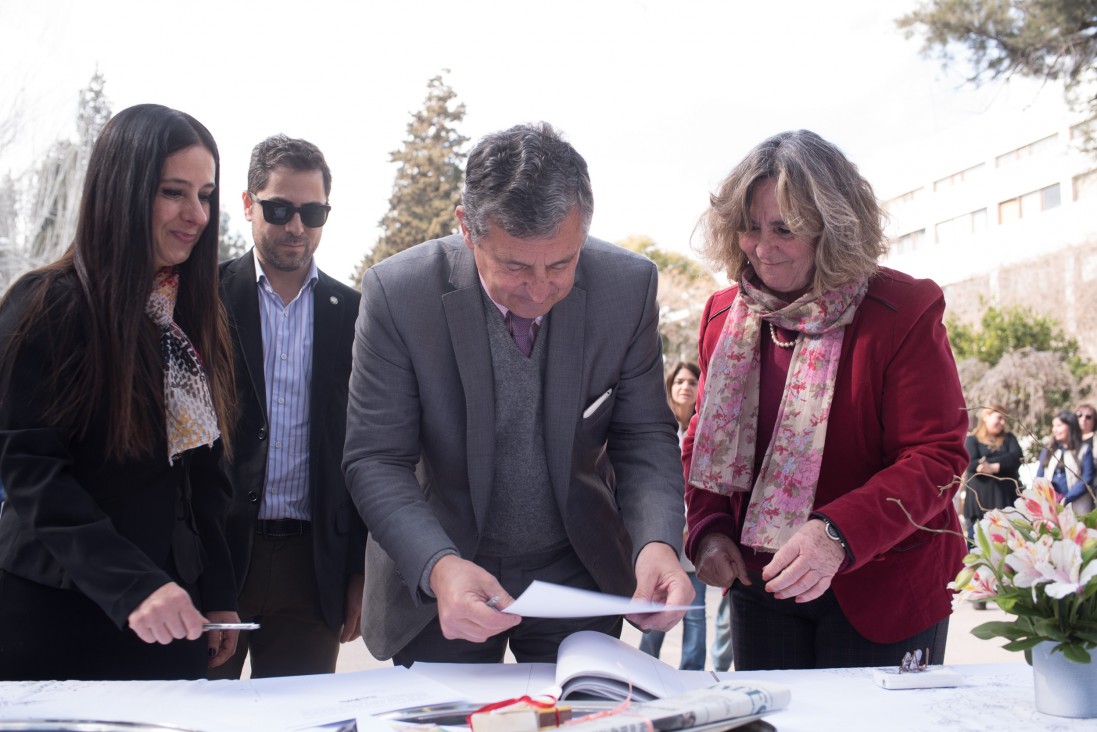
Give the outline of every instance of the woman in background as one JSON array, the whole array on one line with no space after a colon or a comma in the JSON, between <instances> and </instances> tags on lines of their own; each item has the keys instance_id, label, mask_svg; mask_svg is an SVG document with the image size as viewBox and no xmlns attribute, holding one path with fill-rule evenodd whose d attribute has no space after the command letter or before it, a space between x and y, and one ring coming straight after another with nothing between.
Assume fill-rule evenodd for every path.
<instances>
[{"instance_id":1,"label":"woman in background","mask_svg":"<svg viewBox=\"0 0 1097 732\"><path fill-rule=\"evenodd\" d=\"M969 527L968 534L970 540L973 536L973 528L986 511L1012 506L1018 495L1019 470L1023 457L1022 450L1015 436L1008 429L1008 422L1005 409L998 404L991 404L980 409L976 426L966 439L965 444L969 457L969 463L965 475L965 485L967 492L964 502L964 515Z\"/></svg>"},{"instance_id":2,"label":"woman in background","mask_svg":"<svg viewBox=\"0 0 1097 732\"><path fill-rule=\"evenodd\" d=\"M1008 422L1005 409L996 403L982 408L979 412L976 426L966 439L965 444L970 460L964 475L965 496L963 506L969 542L974 541L974 527L987 511L1009 507L1013 505L1019 491L1019 471L1023 456L1022 450L1015 436L1008 429ZM986 601L972 603L977 611L986 609Z\"/></svg>"},{"instance_id":3,"label":"woman in background","mask_svg":"<svg viewBox=\"0 0 1097 732\"><path fill-rule=\"evenodd\" d=\"M203 631L205 621L236 622L236 589L223 529L231 489L219 466L234 408L231 343L217 291L219 153L210 132L191 116L159 105L140 105L123 110L104 127L91 153L74 242L60 260L24 276L10 290L0 307L0 479L8 495L0 521L0 679L196 679L232 655L238 631Z\"/></svg>"},{"instance_id":4,"label":"woman in background","mask_svg":"<svg viewBox=\"0 0 1097 732\"><path fill-rule=\"evenodd\" d=\"M682 622L682 644L679 670L704 670L706 655L706 617L704 608L706 585L698 580L692 563L683 555L680 559L696 593L695 601L700 607L687 611ZM678 438L682 440L696 411L696 404L700 369L695 363L680 361L673 365L667 373L666 382L666 391L669 405L679 425ZM650 631L644 634L639 649L658 659L665 637L665 631Z\"/></svg>"},{"instance_id":5,"label":"woman in background","mask_svg":"<svg viewBox=\"0 0 1097 732\"><path fill-rule=\"evenodd\" d=\"M1073 505L1075 514L1088 513L1094 509L1093 487L1095 474L1093 456L1089 445L1084 442L1078 420L1072 412L1065 410L1058 413L1052 420L1052 435L1040 455L1036 477L1049 477L1062 501Z\"/></svg>"}]
</instances>

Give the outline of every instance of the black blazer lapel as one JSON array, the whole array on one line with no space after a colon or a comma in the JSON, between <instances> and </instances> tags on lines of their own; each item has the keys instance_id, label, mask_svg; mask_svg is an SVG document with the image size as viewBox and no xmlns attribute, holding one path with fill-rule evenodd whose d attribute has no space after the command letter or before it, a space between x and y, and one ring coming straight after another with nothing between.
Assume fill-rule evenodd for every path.
<instances>
[{"instance_id":1,"label":"black blazer lapel","mask_svg":"<svg viewBox=\"0 0 1097 732\"><path fill-rule=\"evenodd\" d=\"M331 384L337 359L332 357L332 350L338 342L341 320L346 306L336 294L327 279L327 275L321 273L313 291L313 330L310 422L314 427L325 423L331 389L326 386ZM313 455L321 453L317 440L322 439L321 431L313 428L310 447Z\"/></svg>"},{"instance_id":2,"label":"black blazer lapel","mask_svg":"<svg viewBox=\"0 0 1097 732\"><path fill-rule=\"evenodd\" d=\"M230 327L238 347L237 357L242 357L252 395L262 413L264 425L267 420L266 411L265 382L263 364L263 352L254 254L250 251L228 265L223 286Z\"/></svg>"}]
</instances>

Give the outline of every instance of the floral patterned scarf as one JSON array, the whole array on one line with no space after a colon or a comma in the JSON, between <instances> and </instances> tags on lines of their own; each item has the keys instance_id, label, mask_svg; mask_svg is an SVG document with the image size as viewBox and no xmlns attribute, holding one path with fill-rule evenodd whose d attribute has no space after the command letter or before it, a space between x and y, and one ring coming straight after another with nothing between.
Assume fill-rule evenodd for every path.
<instances>
[{"instance_id":1,"label":"floral patterned scarf","mask_svg":"<svg viewBox=\"0 0 1097 732\"><path fill-rule=\"evenodd\" d=\"M211 445L220 435L215 410L201 359L187 336L173 319L179 280L178 272L169 266L157 271L145 312L161 329L160 343L164 362L168 452L169 465L186 450L203 445Z\"/></svg>"},{"instance_id":2,"label":"floral patterned scarf","mask_svg":"<svg viewBox=\"0 0 1097 732\"><path fill-rule=\"evenodd\" d=\"M828 421L844 334L867 290L867 281L850 283L818 297L808 293L789 305L758 288L752 281L755 273L747 266L740 279L738 291L710 361L693 450L690 485L724 495L741 491L753 491L745 518L742 542L758 550L777 551L807 519L814 503ZM759 404L760 336L764 321L798 333L774 433L755 481L754 470Z\"/></svg>"}]
</instances>

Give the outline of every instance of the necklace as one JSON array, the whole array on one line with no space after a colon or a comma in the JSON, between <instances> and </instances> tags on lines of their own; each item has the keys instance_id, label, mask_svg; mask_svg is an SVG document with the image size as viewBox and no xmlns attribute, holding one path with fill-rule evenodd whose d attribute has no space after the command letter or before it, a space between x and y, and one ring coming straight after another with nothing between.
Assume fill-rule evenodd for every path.
<instances>
[{"instance_id":1,"label":"necklace","mask_svg":"<svg viewBox=\"0 0 1097 732\"><path fill-rule=\"evenodd\" d=\"M775 346L786 349L794 347L796 343L796 339L789 341L783 341L778 338L777 330L772 321L767 321L769 326L772 341Z\"/></svg>"}]
</instances>

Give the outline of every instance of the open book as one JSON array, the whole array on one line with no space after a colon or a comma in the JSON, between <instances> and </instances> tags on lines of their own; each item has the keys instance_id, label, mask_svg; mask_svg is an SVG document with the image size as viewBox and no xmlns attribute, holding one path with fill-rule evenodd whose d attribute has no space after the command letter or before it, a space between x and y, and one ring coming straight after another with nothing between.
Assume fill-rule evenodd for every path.
<instances>
[{"instance_id":1,"label":"open book","mask_svg":"<svg viewBox=\"0 0 1097 732\"><path fill-rule=\"evenodd\" d=\"M619 701L629 698L631 685L631 698L635 701L648 701L681 694L692 689L708 687L716 682L716 678L707 674L682 672L666 663L614 637L593 631L580 631L567 637L559 647L554 681L560 690L559 699L593 699Z\"/></svg>"},{"instance_id":2,"label":"open book","mask_svg":"<svg viewBox=\"0 0 1097 732\"><path fill-rule=\"evenodd\" d=\"M559 699L576 703L586 699L621 701L631 697L632 702L624 714L573 720L568 727L582 727L582 732L642 732L676 730L701 727L731 720L742 723L788 706L791 699L791 691L783 685L756 681L719 680L713 675L696 672L682 672L626 643L610 636L592 631L580 631L566 638L559 647L555 676ZM719 727L724 730L736 725L724 724Z\"/></svg>"}]
</instances>

